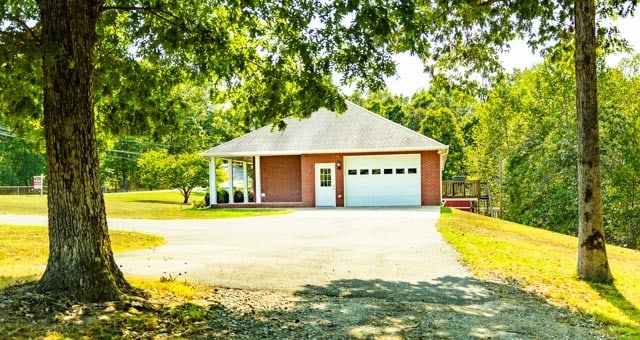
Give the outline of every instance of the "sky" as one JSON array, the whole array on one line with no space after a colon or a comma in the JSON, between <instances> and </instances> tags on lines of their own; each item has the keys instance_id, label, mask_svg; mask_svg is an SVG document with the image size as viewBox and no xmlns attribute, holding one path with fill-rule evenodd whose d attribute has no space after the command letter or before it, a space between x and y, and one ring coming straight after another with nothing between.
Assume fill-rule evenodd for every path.
<instances>
[{"instance_id":1,"label":"sky","mask_svg":"<svg viewBox=\"0 0 640 340\"><path fill-rule=\"evenodd\" d=\"M397 64L397 76L388 78L386 82L390 92L394 94L410 96L419 89L428 87L429 82L429 78L423 71L422 63L419 59L408 54L399 54L394 58ZM511 50L507 53L502 54L500 59L506 70L511 71L516 68L523 69L543 60L538 54L532 53L524 41L514 41L511 45ZM616 22L622 36L627 39L630 45L636 52L640 52L640 15L636 15L635 17L622 19ZM627 54L623 55L615 55L607 57L607 63L612 66L617 64L622 58L630 55Z\"/></svg>"}]
</instances>

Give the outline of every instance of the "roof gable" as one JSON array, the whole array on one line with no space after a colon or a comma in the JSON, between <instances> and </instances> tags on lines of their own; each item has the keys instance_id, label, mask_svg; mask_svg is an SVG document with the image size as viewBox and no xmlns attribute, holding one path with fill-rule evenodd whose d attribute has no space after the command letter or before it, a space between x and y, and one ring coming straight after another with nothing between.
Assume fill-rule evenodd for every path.
<instances>
[{"instance_id":1,"label":"roof gable","mask_svg":"<svg viewBox=\"0 0 640 340\"><path fill-rule=\"evenodd\" d=\"M341 114L322 108L305 119L285 118L287 126L283 131L273 130L271 125L256 130L203 152L201 156L239 156L329 153L399 151L447 150L448 146L414 131L365 109L351 102L347 102L347 110Z\"/></svg>"}]
</instances>

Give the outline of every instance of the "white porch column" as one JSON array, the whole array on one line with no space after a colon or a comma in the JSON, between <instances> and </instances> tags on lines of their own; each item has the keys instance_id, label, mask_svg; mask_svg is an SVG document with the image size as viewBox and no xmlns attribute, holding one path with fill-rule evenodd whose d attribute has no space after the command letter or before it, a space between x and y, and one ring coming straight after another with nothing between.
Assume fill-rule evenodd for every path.
<instances>
[{"instance_id":1,"label":"white porch column","mask_svg":"<svg viewBox=\"0 0 640 340\"><path fill-rule=\"evenodd\" d=\"M443 202L443 198L442 196L443 188L442 186L443 182L443 178L442 176L448 154L448 149L446 150L439 150L438 153L440 162L439 166L440 172L439 170L440 196L440 203L442 206Z\"/></svg>"},{"instance_id":2,"label":"white porch column","mask_svg":"<svg viewBox=\"0 0 640 340\"><path fill-rule=\"evenodd\" d=\"M255 171L255 182L254 195L255 203L262 203L261 186L261 171L260 160L260 156L255 156L254 173Z\"/></svg>"},{"instance_id":3,"label":"white porch column","mask_svg":"<svg viewBox=\"0 0 640 340\"><path fill-rule=\"evenodd\" d=\"M249 202L248 191L248 181L247 166L247 162L242 162L243 166L243 191L244 203L248 203Z\"/></svg>"},{"instance_id":4,"label":"white porch column","mask_svg":"<svg viewBox=\"0 0 640 340\"><path fill-rule=\"evenodd\" d=\"M236 203L234 202L233 183L233 161L232 159L228 159L228 181L229 203Z\"/></svg>"},{"instance_id":5,"label":"white porch column","mask_svg":"<svg viewBox=\"0 0 640 340\"><path fill-rule=\"evenodd\" d=\"M217 195L216 172L216 160L215 156L210 158L209 169L209 193L210 203L209 205L210 207L217 203Z\"/></svg>"}]
</instances>

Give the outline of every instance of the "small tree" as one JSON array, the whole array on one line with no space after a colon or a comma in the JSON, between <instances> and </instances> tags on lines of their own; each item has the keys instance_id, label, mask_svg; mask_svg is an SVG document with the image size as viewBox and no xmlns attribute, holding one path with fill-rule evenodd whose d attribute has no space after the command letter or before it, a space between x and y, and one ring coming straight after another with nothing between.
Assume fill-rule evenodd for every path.
<instances>
[{"instance_id":1,"label":"small tree","mask_svg":"<svg viewBox=\"0 0 640 340\"><path fill-rule=\"evenodd\" d=\"M194 153L190 154L184 154L173 157L170 168L168 180L171 187L177 187L184 199L182 203L188 204L189 199L191 192L194 188L199 186L203 187L207 186L208 176L208 169L207 162L197 154Z\"/></svg>"},{"instance_id":2,"label":"small tree","mask_svg":"<svg viewBox=\"0 0 640 340\"><path fill-rule=\"evenodd\" d=\"M183 203L188 204L189 198L193 188L200 186L206 186L208 179L208 167L207 162L196 153L176 155L172 155L168 154L167 150L153 150L145 153L141 155L138 161L138 165L140 173L141 183L151 189L164 188L178 188L184 199Z\"/></svg>"}]
</instances>

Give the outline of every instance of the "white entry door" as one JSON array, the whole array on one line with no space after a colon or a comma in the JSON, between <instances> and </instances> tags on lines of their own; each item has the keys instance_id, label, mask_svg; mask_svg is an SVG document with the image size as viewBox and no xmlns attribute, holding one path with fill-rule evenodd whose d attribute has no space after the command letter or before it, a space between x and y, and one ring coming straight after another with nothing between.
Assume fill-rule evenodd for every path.
<instances>
[{"instance_id":1,"label":"white entry door","mask_svg":"<svg viewBox=\"0 0 640 340\"><path fill-rule=\"evenodd\" d=\"M316 206L321 207L336 207L335 182L335 165L332 163L319 163L315 165L315 180Z\"/></svg>"}]
</instances>

